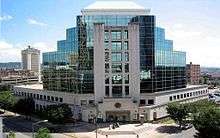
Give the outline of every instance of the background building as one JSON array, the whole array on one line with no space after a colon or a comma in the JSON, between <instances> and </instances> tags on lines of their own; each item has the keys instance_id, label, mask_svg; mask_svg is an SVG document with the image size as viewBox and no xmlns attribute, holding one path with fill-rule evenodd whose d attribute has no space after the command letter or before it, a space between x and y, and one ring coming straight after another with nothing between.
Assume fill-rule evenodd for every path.
<instances>
[{"instance_id":1,"label":"background building","mask_svg":"<svg viewBox=\"0 0 220 138\"><path fill-rule=\"evenodd\" d=\"M38 77L35 73L35 72L28 70L21 70L7 69L8 70L4 69L5 70L0 70L0 84L5 85L13 85L30 84L34 84L38 82Z\"/></svg>"},{"instance_id":2,"label":"background building","mask_svg":"<svg viewBox=\"0 0 220 138\"><path fill-rule=\"evenodd\" d=\"M192 62L189 63L191 64L187 64L186 75L187 73L187 82L190 84L194 85L198 85L200 82L201 76L200 65L192 64Z\"/></svg>"},{"instance_id":3,"label":"background building","mask_svg":"<svg viewBox=\"0 0 220 138\"><path fill-rule=\"evenodd\" d=\"M28 48L24 50L23 49L21 53L22 55L22 69L27 70L33 71L39 74L40 70L40 50L35 49L30 47L29 45Z\"/></svg>"},{"instance_id":4,"label":"background building","mask_svg":"<svg viewBox=\"0 0 220 138\"><path fill-rule=\"evenodd\" d=\"M10 62L6 63L0 63L0 70L14 69L21 69L22 68L21 63L22 62Z\"/></svg>"}]
</instances>

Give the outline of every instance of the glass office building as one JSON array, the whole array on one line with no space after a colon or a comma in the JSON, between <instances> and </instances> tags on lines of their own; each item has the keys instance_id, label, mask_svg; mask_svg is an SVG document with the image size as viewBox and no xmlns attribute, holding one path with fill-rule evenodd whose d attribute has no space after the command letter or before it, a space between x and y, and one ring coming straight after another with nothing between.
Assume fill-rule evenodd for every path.
<instances>
[{"instance_id":1,"label":"glass office building","mask_svg":"<svg viewBox=\"0 0 220 138\"><path fill-rule=\"evenodd\" d=\"M76 27L72 28L70 28L66 30L66 40L62 40L57 42L57 51L51 52L43 53L43 72L42 70L43 79L42 77L43 85L44 89L58 91L73 92L77 91L77 86L78 88L77 81L77 74L76 70L78 54L78 39L77 35L78 31Z\"/></svg>"},{"instance_id":2,"label":"glass office building","mask_svg":"<svg viewBox=\"0 0 220 138\"><path fill-rule=\"evenodd\" d=\"M95 15L83 14L77 17L77 26L73 28L67 29L66 40L58 41L57 44L57 51L53 52L43 53L43 79L44 89L78 93L94 93L94 35L94 23L102 23L106 26L128 26L129 23L137 23L139 27L140 71L140 93L150 93L167 90L182 88L186 87L185 67L186 61L186 56L185 52L173 51L173 41L165 39L165 30L161 28L156 27L156 17L152 15L115 15L104 15L106 14ZM113 33L112 37L122 37L122 32L111 32ZM112 61L122 58L118 54L110 56ZM121 45L115 42L111 49L117 50ZM108 39L107 35L105 39Z\"/></svg>"},{"instance_id":3,"label":"glass office building","mask_svg":"<svg viewBox=\"0 0 220 138\"><path fill-rule=\"evenodd\" d=\"M186 76L185 72L186 60L186 54L185 52L175 51L173 49L173 41L171 40L166 40L165 37L165 29L157 27L156 26L155 33L155 81L155 91L161 91L182 88L186 87Z\"/></svg>"}]
</instances>

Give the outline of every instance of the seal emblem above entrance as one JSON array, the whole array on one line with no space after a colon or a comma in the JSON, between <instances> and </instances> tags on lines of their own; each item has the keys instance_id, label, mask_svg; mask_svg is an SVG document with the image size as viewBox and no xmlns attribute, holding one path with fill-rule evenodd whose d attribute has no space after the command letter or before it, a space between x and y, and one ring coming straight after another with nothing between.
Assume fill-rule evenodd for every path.
<instances>
[{"instance_id":1,"label":"seal emblem above entrance","mask_svg":"<svg viewBox=\"0 0 220 138\"><path fill-rule=\"evenodd\" d=\"M115 106L117 108L121 108L121 103L115 103L114 107Z\"/></svg>"}]
</instances>

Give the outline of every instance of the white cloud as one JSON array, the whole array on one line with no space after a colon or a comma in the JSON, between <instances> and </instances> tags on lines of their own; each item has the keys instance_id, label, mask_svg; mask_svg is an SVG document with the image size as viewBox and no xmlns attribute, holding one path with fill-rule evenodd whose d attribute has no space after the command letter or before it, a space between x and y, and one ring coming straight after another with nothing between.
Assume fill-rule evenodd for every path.
<instances>
[{"instance_id":1,"label":"white cloud","mask_svg":"<svg viewBox=\"0 0 220 138\"><path fill-rule=\"evenodd\" d=\"M12 19L14 18L10 15L2 15L4 16L0 16L0 21L7 21Z\"/></svg>"},{"instance_id":2,"label":"white cloud","mask_svg":"<svg viewBox=\"0 0 220 138\"><path fill-rule=\"evenodd\" d=\"M218 67L220 67L220 61L219 63L220 55L219 53L220 49L220 38L219 34L212 34L209 29L209 28L199 26L195 26L187 24L176 24L178 25L173 24L173 25L170 24L166 26L165 25L167 37L170 39L174 40L174 49L177 50L186 51L187 55L187 60L188 64L191 61L196 64L199 64L203 66ZM218 29L214 31L218 32Z\"/></svg>"},{"instance_id":3,"label":"white cloud","mask_svg":"<svg viewBox=\"0 0 220 138\"><path fill-rule=\"evenodd\" d=\"M13 45L8 43L4 41L0 41L0 62L15 61L20 61L21 57L20 51L21 52L19 48L15 48Z\"/></svg>"},{"instance_id":4,"label":"white cloud","mask_svg":"<svg viewBox=\"0 0 220 138\"><path fill-rule=\"evenodd\" d=\"M17 61L21 61L21 50L25 49L27 48L27 44L12 44L7 42L3 40L0 40L0 62L8 62ZM37 42L29 45L32 45L30 46L38 49L42 52L41 53L45 52L54 51L55 49L55 47L53 47L43 42Z\"/></svg>"},{"instance_id":5,"label":"white cloud","mask_svg":"<svg viewBox=\"0 0 220 138\"><path fill-rule=\"evenodd\" d=\"M32 25L43 26L47 26L47 24L36 20L34 19L29 18L28 20L27 18L27 23Z\"/></svg>"}]
</instances>

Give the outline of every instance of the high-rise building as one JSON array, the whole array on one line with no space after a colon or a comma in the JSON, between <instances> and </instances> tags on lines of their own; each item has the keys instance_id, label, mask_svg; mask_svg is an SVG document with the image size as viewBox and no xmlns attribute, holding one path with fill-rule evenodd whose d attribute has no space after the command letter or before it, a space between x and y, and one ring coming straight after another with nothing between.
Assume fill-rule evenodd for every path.
<instances>
[{"instance_id":1,"label":"high-rise building","mask_svg":"<svg viewBox=\"0 0 220 138\"><path fill-rule=\"evenodd\" d=\"M33 71L37 73L39 73L40 69L40 50L32 48L29 45L28 48L24 50L23 49L21 53L22 55L22 69L27 70Z\"/></svg>"},{"instance_id":2,"label":"high-rise building","mask_svg":"<svg viewBox=\"0 0 220 138\"><path fill-rule=\"evenodd\" d=\"M58 41L57 52L43 53L43 64L45 68L44 73L44 85L46 89L64 91L84 93L94 93L94 85L95 68L93 64L95 63L94 38L97 34L94 34L94 23L102 23L106 26L117 26L115 27L127 26L130 24L138 24L139 29L135 35L139 33L138 43L135 44L139 46L139 58L140 92L143 93L151 93L159 91L182 88L186 87L185 67L186 63L185 52L173 51L173 45L172 40L166 40L165 35L165 29L157 27L156 26L155 16L149 14L149 9L146 9L138 5L131 1L121 1L121 3L126 4L120 8L108 6L117 3L114 1L99 1L82 10L82 15L77 17L77 27L68 29L66 35L66 40ZM106 56L113 56L109 60L115 56L125 56L129 57L129 37L126 41L121 39L112 40L112 42L118 42L115 47L119 47L118 51L113 49L111 54L110 51L111 47L105 49ZM72 88L72 84L67 81L56 81L62 73L69 74L64 71L69 71L72 70L72 74L71 81L77 85L82 85L82 88L76 90ZM116 28L116 34L119 38L128 35L128 29L120 29L119 27L118 33ZM126 67L129 68L129 61L122 61L124 64L120 68L126 64ZM106 67L110 68L110 64L108 60L105 63ZM105 58L101 57L101 53L98 53L98 58ZM128 5L136 5L132 9ZM104 30L105 34L111 35L111 29L109 34ZM125 53L124 45L128 45ZM105 44L106 46L109 40L105 40ZM62 85L66 88L63 88L61 83L66 83ZM83 84L82 82L79 78L83 79ZM100 5L105 6L103 9ZM104 10L104 14L100 12ZM69 80L69 75L66 76ZM58 71L62 68L62 71Z\"/></svg>"},{"instance_id":3,"label":"high-rise building","mask_svg":"<svg viewBox=\"0 0 220 138\"><path fill-rule=\"evenodd\" d=\"M208 90L206 86L186 86L186 53L173 50L173 40L167 40L165 36L165 29L156 26L156 17L150 14L150 10L143 7L130 0L98 0L82 10L81 15L77 16L76 23L76 27L67 29L66 36L66 40L57 41L57 51L47 53L43 53L43 86L21 86L15 87L15 94L19 96L23 96L21 91L31 88L27 95L33 95L35 92L41 99L35 97L36 101L36 107L41 109L48 104L61 103L65 103L69 104L73 111L74 117L86 121L90 121L97 114L105 121L117 120L122 121L133 121L138 120L139 115L144 115L146 121L166 116L166 103L176 101L184 101L189 102L206 98Z\"/></svg>"},{"instance_id":4,"label":"high-rise building","mask_svg":"<svg viewBox=\"0 0 220 138\"><path fill-rule=\"evenodd\" d=\"M191 64L187 64L186 69L187 79L187 83L194 85L198 85L200 83L201 75L200 69L200 65L196 64L192 64L192 62L189 63Z\"/></svg>"}]
</instances>

